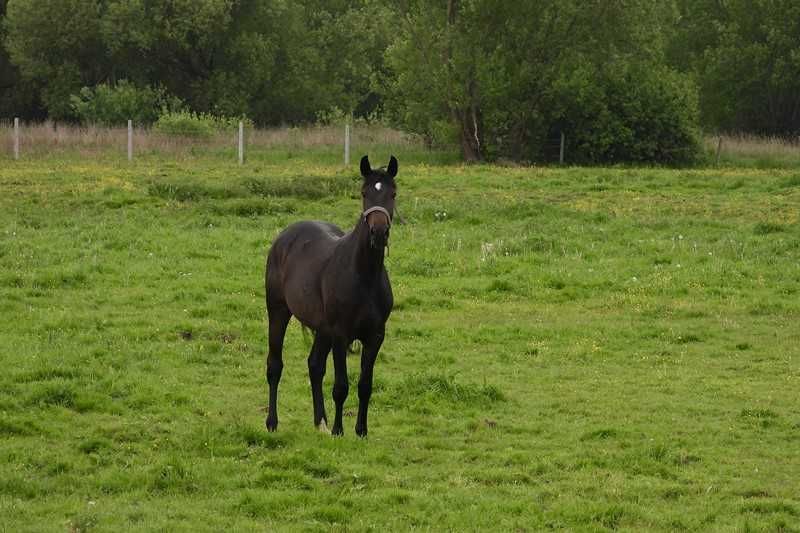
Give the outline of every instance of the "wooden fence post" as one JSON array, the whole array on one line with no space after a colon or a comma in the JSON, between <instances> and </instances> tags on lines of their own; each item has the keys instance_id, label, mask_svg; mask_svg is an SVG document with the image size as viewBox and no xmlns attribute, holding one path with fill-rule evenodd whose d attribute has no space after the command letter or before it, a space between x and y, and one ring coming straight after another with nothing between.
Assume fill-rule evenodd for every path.
<instances>
[{"instance_id":1,"label":"wooden fence post","mask_svg":"<svg viewBox=\"0 0 800 533\"><path fill-rule=\"evenodd\" d=\"M243 165L244 161L244 128L243 121L239 121L238 142L238 159L239 165Z\"/></svg>"},{"instance_id":2,"label":"wooden fence post","mask_svg":"<svg viewBox=\"0 0 800 533\"><path fill-rule=\"evenodd\" d=\"M720 135L718 140L718 144L716 152L716 160L715 165L718 166L720 158L722 145L722 136Z\"/></svg>"},{"instance_id":3,"label":"wooden fence post","mask_svg":"<svg viewBox=\"0 0 800 533\"><path fill-rule=\"evenodd\" d=\"M19 148L20 142L19 135L20 137L19 126L19 118L15 116L14 121L14 131L13 135L14 139L14 159L17 160L19 159Z\"/></svg>"},{"instance_id":4,"label":"wooden fence post","mask_svg":"<svg viewBox=\"0 0 800 533\"><path fill-rule=\"evenodd\" d=\"M563 164L564 162L565 140L565 136L563 130L561 133L560 144L559 164Z\"/></svg>"},{"instance_id":5,"label":"wooden fence post","mask_svg":"<svg viewBox=\"0 0 800 533\"><path fill-rule=\"evenodd\" d=\"M127 122L127 157L129 162L131 162L133 158L133 131L132 120L129 119Z\"/></svg>"},{"instance_id":6,"label":"wooden fence post","mask_svg":"<svg viewBox=\"0 0 800 533\"><path fill-rule=\"evenodd\" d=\"M350 126L349 122L345 124L345 129L344 152L344 165L349 167L350 161Z\"/></svg>"}]
</instances>

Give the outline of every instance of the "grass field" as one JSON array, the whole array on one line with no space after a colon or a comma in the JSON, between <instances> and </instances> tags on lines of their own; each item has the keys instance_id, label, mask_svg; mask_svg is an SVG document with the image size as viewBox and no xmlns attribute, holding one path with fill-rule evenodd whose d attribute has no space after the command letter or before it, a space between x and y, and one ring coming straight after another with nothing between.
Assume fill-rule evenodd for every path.
<instances>
[{"instance_id":1,"label":"grass field","mask_svg":"<svg viewBox=\"0 0 800 533\"><path fill-rule=\"evenodd\" d=\"M332 438L313 429L306 361L309 345L295 322L289 328L279 406L281 426L273 435L263 429L266 403L263 262L272 237L291 221L316 217L350 227L359 213L357 170L340 168L336 153L254 154L241 169L229 157L139 158L131 165L117 157L54 157L0 164L0 531L495 530L800 530L800 170L731 168L704 170L557 168L511 168L428 164L424 153L400 153L398 207L407 224L394 226L388 267L397 301L377 367L368 439L354 437L356 393L347 398L344 438ZM389 152L371 151L372 163L386 164ZM330 367L324 391L330 413Z\"/></svg>"}]
</instances>

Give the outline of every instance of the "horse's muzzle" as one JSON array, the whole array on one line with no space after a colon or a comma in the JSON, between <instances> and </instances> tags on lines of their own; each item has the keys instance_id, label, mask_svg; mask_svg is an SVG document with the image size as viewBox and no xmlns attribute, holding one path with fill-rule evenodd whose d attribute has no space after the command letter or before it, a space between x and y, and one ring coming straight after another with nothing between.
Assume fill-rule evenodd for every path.
<instances>
[{"instance_id":1,"label":"horse's muzzle","mask_svg":"<svg viewBox=\"0 0 800 533\"><path fill-rule=\"evenodd\" d=\"M388 210L380 206L374 206L364 211L363 216L364 220L369 227L370 243L371 248L379 247L383 248L388 244L389 232L391 224L391 216Z\"/></svg>"}]
</instances>

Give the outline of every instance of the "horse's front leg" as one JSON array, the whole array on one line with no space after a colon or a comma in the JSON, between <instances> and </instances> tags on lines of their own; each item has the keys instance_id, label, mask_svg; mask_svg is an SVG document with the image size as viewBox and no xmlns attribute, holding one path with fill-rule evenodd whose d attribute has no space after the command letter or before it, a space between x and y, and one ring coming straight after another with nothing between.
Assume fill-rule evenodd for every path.
<instances>
[{"instance_id":1,"label":"horse's front leg","mask_svg":"<svg viewBox=\"0 0 800 533\"><path fill-rule=\"evenodd\" d=\"M333 343L333 354L335 378L333 388L333 399L335 403L335 416L332 431L332 435L343 435L343 427L342 420L344 403L348 395L349 387L346 364L347 347L347 343L341 339L336 339Z\"/></svg>"},{"instance_id":2,"label":"horse's front leg","mask_svg":"<svg viewBox=\"0 0 800 533\"><path fill-rule=\"evenodd\" d=\"M361 372L358 386L359 404L357 420L355 428L356 434L361 437L367 436L367 416L370 398L372 393L373 375L373 370L376 359L384 338L384 331L380 331L374 337L363 343L361 362Z\"/></svg>"}]
</instances>

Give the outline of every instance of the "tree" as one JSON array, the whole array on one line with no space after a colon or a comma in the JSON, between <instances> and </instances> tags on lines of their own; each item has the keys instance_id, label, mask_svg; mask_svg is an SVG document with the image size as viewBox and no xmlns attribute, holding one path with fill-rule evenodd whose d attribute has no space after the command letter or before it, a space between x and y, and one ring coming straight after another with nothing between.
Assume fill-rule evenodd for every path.
<instances>
[{"instance_id":1,"label":"tree","mask_svg":"<svg viewBox=\"0 0 800 533\"><path fill-rule=\"evenodd\" d=\"M695 75L700 87L700 101L703 123L709 128L732 132L742 131L773 135L797 135L800 131L800 20L800 4L792 0L704 0L696 2L692 0L680 0L680 18L671 43L671 58L672 63Z\"/></svg>"},{"instance_id":2,"label":"tree","mask_svg":"<svg viewBox=\"0 0 800 533\"><path fill-rule=\"evenodd\" d=\"M5 40L4 22L7 4L6 0L0 0L0 119L9 118L16 116L27 118L41 117L43 113L37 97L37 92L21 79L19 71L12 63L4 44Z\"/></svg>"},{"instance_id":3,"label":"tree","mask_svg":"<svg viewBox=\"0 0 800 533\"><path fill-rule=\"evenodd\" d=\"M642 0L620 2L570 0L511 3L500 0L420 0L412 5L398 41L388 50L388 60L396 78L385 90L392 116L400 126L421 133L433 141L453 139L460 144L465 160L504 157L520 160L542 160L548 139L567 127L578 145L572 156L592 162L636 160L651 156L667 163L690 158L697 148L695 89L686 77L664 66L664 24L669 21L669 6ZM654 120L636 109L659 112L658 104L674 103ZM634 149L632 142L656 146L649 149ZM664 76L670 83L659 85L655 76ZM663 133L675 133L671 138L658 138ZM577 128L592 126L592 130L578 132ZM664 126L648 130L645 124Z\"/></svg>"},{"instance_id":4,"label":"tree","mask_svg":"<svg viewBox=\"0 0 800 533\"><path fill-rule=\"evenodd\" d=\"M10 4L5 24L7 45L15 71L37 88L52 119L75 119L69 96L86 95L100 84L113 95L147 91L149 87L165 89L195 111L229 115L248 115L261 125L315 121L322 112L373 114L381 105L374 81L384 74L384 53L393 35L387 24L395 10L376 0L344 1L300 0L292 3L279 0L16 0ZM121 80L130 81L130 86L114 89Z\"/></svg>"},{"instance_id":5,"label":"tree","mask_svg":"<svg viewBox=\"0 0 800 533\"><path fill-rule=\"evenodd\" d=\"M69 97L83 86L92 86L106 78L110 65L104 54L100 32L101 4L99 0L16 0L7 4L4 25L6 33L5 44L13 64L18 68L23 80L40 90L43 103L54 120L71 117Z\"/></svg>"},{"instance_id":6,"label":"tree","mask_svg":"<svg viewBox=\"0 0 800 533\"><path fill-rule=\"evenodd\" d=\"M163 85L171 93L205 111L210 107L206 99L207 85L221 63L231 38L233 0L108 0L100 23L103 47L113 68L108 72L108 81L114 83L119 79L128 79L139 85Z\"/></svg>"}]
</instances>

